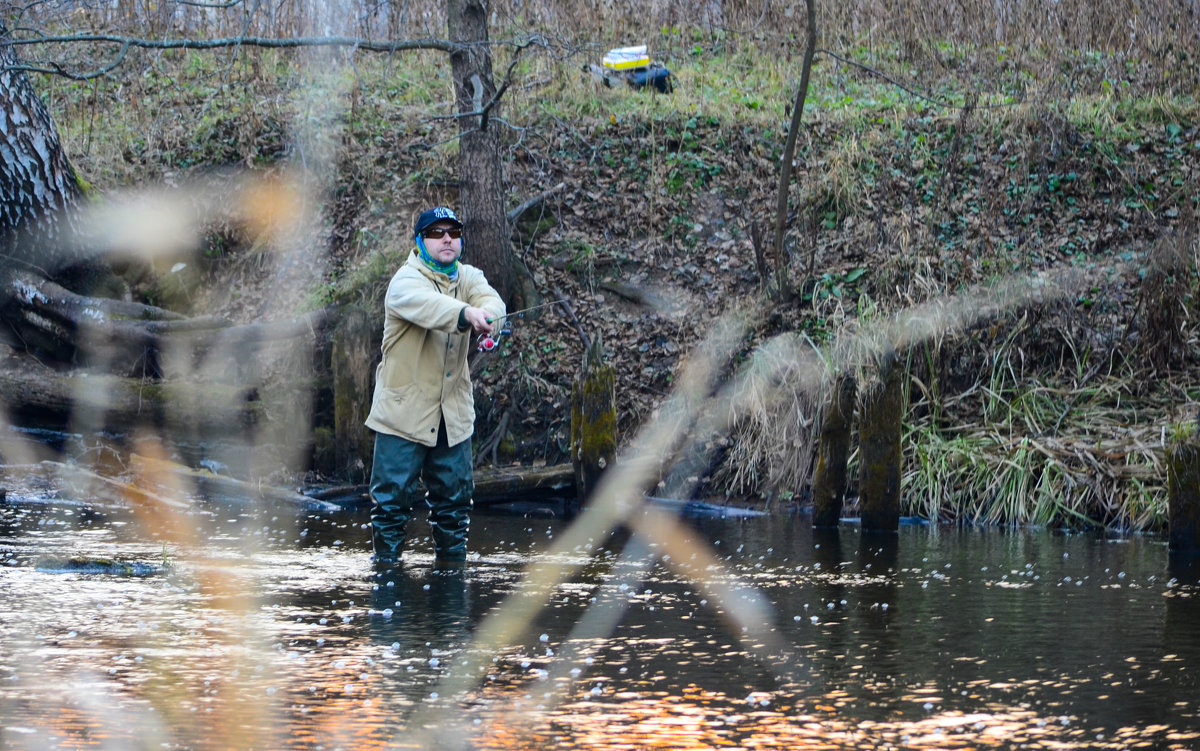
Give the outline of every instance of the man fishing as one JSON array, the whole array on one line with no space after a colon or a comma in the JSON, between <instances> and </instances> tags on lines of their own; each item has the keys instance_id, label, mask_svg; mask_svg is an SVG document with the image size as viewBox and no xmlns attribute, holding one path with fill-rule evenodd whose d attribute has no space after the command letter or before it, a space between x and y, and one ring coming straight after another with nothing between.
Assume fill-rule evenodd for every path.
<instances>
[{"instance_id":1,"label":"man fishing","mask_svg":"<svg viewBox=\"0 0 1200 751\"><path fill-rule=\"evenodd\" d=\"M381 361L377 369L374 395L366 426L376 432L370 490L372 501L372 545L377 566L398 563L406 540L406 527L417 501L422 498L428 506L436 557L441 562L465 561L474 485L471 443L475 414L467 356L472 334L496 336L507 307L479 268L460 262L463 224L452 210L439 206L420 213L414 225L415 249L390 281L386 295Z\"/></svg>"}]
</instances>

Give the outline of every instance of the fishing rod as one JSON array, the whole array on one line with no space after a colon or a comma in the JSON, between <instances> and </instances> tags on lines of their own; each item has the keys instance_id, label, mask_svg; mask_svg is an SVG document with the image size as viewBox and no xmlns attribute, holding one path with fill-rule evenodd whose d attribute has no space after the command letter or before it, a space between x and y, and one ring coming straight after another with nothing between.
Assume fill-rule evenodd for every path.
<instances>
[{"instance_id":1,"label":"fishing rod","mask_svg":"<svg viewBox=\"0 0 1200 751\"><path fill-rule=\"evenodd\" d=\"M563 303L562 299L553 301L537 305L522 309L506 314L499 318L509 318L524 314L531 311ZM495 319L488 318L489 323Z\"/></svg>"},{"instance_id":2,"label":"fishing rod","mask_svg":"<svg viewBox=\"0 0 1200 751\"><path fill-rule=\"evenodd\" d=\"M499 345L501 336L505 334L511 335L511 327L506 322L501 329L494 335L487 333L481 334L478 340L477 351L483 352L495 350ZM501 319L507 319L518 316L522 316L526 313L562 303L562 299L529 307L505 314ZM490 317L486 320L490 323L495 319Z\"/></svg>"}]
</instances>

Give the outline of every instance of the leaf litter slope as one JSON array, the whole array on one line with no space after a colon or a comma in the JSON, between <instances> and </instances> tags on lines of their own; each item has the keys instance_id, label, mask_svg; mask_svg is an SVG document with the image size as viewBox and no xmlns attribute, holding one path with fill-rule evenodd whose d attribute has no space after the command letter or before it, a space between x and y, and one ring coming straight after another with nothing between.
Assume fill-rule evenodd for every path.
<instances>
[{"instance_id":1,"label":"leaf litter slope","mask_svg":"<svg viewBox=\"0 0 1200 751\"><path fill-rule=\"evenodd\" d=\"M1047 110L1015 109L1000 116L910 110L885 117L835 120L814 113L800 140L791 192L787 259L792 295L764 289L762 272L773 273L773 258L760 265L752 245L752 225L771 226L782 133L764 125L656 110L652 116L549 118L535 124L540 137L511 145L507 170L511 205L563 183L517 225L516 246L544 299L565 298L573 314L543 311L517 319L501 350L476 358L481 441L503 423L511 432L487 443L498 461L557 462L566 459L570 384L582 360L583 334L601 337L616 369L620 430L627 437L661 405L683 360L703 350L715 318L744 306L760 313L735 363L780 332L800 332L819 348L905 308L1013 277L1075 273L1078 293L1050 304L1029 305L964 330L934 331L911 366L920 386L912 394L914 420L938 418L937 428L980 426L997 417L977 394L1000 373L1011 374L1010 388L1041 381L1067 391L1116 376L1124 403L1163 386L1186 402L1195 366L1192 342L1197 134L1186 112L1167 113L1108 133ZM408 213L429 201L454 203L455 157L448 149L429 151L429 131L391 131L387 140L351 124L335 157L324 211L330 254L316 272L326 279L302 304L357 299L376 306L382 285L405 251ZM206 281L189 301L196 312L222 313L236 320L256 320L275 273L243 238L218 228L212 234ZM797 477L775 474L753 444L734 436L701 472L750 493L791 492ZM231 157L266 165L285 155L282 118L260 116L252 123L226 121L218 163ZM1159 426L1178 417L1159 394L1147 422ZM147 178L172 168L136 158ZM1053 431L1065 432L1073 422L1062 418Z\"/></svg>"}]
</instances>

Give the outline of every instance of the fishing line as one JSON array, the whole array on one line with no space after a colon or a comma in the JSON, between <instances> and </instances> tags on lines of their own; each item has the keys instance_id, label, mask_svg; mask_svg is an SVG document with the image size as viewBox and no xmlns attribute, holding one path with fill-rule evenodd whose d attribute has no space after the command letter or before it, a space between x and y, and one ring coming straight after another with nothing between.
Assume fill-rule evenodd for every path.
<instances>
[{"instance_id":1,"label":"fishing line","mask_svg":"<svg viewBox=\"0 0 1200 751\"><path fill-rule=\"evenodd\" d=\"M483 352L495 350L500 344L501 336L505 334L511 335L511 326L506 322L501 329L494 334L486 333L480 335L477 345L477 351ZM500 317L502 320L523 315L528 312L562 303L562 300L556 300L551 302L545 303L508 313ZM488 323L494 322L494 318L488 317Z\"/></svg>"},{"instance_id":2,"label":"fishing line","mask_svg":"<svg viewBox=\"0 0 1200 751\"><path fill-rule=\"evenodd\" d=\"M524 314L531 311L563 303L560 299L554 301L545 303L508 313L500 318L509 318ZM495 319L489 318L488 323Z\"/></svg>"}]
</instances>

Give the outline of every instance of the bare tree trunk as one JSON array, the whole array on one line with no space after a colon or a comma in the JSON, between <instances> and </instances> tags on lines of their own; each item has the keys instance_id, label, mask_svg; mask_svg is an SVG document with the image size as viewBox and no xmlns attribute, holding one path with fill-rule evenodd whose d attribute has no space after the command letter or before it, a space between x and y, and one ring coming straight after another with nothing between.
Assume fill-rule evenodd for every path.
<instances>
[{"instance_id":1,"label":"bare tree trunk","mask_svg":"<svg viewBox=\"0 0 1200 751\"><path fill-rule=\"evenodd\" d=\"M806 0L808 14L807 23L807 43L802 68L802 76L793 105L791 119L781 162L772 250L774 256L777 290L781 299L790 296L790 286L788 278L788 267L784 241L788 211L788 199L794 155L809 83L817 36L815 13L815 0Z\"/></svg>"},{"instance_id":2,"label":"bare tree trunk","mask_svg":"<svg viewBox=\"0 0 1200 751\"><path fill-rule=\"evenodd\" d=\"M460 200L468 243L463 247L466 260L482 269L491 283L506 301L512 302L515 285L514 259L510 243L510 230L505 209L505 194L499 136L495 127L489 127L489 120L493 116L497 91L493 77L493 65L488 38L487 4L481 0L447 0L448 36L461 47L450 56L455 87L460 131Z\"/></svg>"},{"instance_id":3,"label":"bare tree trunk","mask_svg":"<svg viewBox=\"0 0 1200 751\"><path fill-rule=\"evenodd\" d=\"M7 28L0 21L0 254L0 267L7 271L17 268L33 269L45 277L56 277L63 268L79 261L66 249L75 247L73 222L70 211L81 193L77 177L64 152L53 119L24 72L12 69L18 62L13 47L3 43L9 40ZM8 273L2 275L7 288Z\"/></svg>"},{"instance_id":4,"label":"bare tree trunk","mask_svg":"<svg viewBox=\"0 0 1200 751\"><path fill-rule=\"evenodd\" d=\"M334 473L354 483L366 481L371 466L374 442L372 433L364 424L371 408L374 367L378 361L377 322L361 307L352 307L345 310L333 333L331 360L332 389L334 402Z\"/></svg>"}]
</instances>

